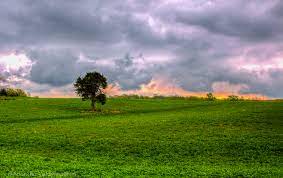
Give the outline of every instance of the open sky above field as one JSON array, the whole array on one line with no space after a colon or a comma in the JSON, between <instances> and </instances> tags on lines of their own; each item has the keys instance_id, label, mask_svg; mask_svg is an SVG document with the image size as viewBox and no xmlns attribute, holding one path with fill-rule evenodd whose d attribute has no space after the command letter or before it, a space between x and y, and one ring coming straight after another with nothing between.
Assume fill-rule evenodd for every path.
<instances>
[{"instance_id":1,"label":"open sky above field","mask_svg":"<svg viewBox=\"0 0 283 178\"><path fill-rule=\"evenodd\" d=\"M108 90L110 94L129 93L135 93L148 95L154 93L168 95L174 94L183 95L201 95L207 92L242 94L250 95L257 94L277 98L283 98L283 0L277 0L175 0L80 0L68 1L42 0L38 1L30 0L10 0L0 2L0 76L1 84L25 89L33 95L58 97L59 96L74 96L72 84L78 76L93 70L101 72L109 79L111 86Z\"/></svg>"}]
</instances>

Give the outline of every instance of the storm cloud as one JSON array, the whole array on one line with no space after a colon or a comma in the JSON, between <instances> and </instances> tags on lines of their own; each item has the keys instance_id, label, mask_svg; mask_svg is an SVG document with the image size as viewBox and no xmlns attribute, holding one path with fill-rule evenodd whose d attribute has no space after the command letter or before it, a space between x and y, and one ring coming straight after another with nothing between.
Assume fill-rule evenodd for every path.
<instances>
[{"instance_id":1,"label":"storm cloud","mask_svg":"<svg viewBox=\"0 0 283 178\"><path fill-rule=\"evenodd\" d=\"M239 0L203 0L199 1L191 0L186 1L176 0L138 0L118 0L114 1L106 0L76 0L66 1L44 0L40 1L28 0L0 1L0 19L1 23L0 34L0 53L2 57L0 61L1 76L6 78L11 83L35 93L43 92L59 87L70 86L76 78L88 71L95 70L101 72L108 77L110 83L118 85L124 90L138 89L141 85L150 83L153 79L163 76L185 90L197 92L208 92L220 87L226 88L235 86L241 93L258 93L272 97L283 97L282 89L283 85L283 23L282 19L283 3L279 0L255 0L251 1ZM21 66L8 70L8 63L2 61L8 60L10 54L20 54L29 60Z\"/></svg>"}]
</instances>

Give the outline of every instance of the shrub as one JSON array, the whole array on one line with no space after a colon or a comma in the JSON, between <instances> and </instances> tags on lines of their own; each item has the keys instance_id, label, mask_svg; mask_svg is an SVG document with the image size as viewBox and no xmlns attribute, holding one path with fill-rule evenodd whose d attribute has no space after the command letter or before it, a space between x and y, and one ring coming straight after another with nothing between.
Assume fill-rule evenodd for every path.
<instances>
[{"instance_id":1,"label":"shrub","mask_svg":"<svg viewBox=\"0 0 283 178\"><path fill-rule=\"evenodd\" d=\"M20 89L6 88L2 88L0 91L0 96L16 97L26 97L28 96L26 92L24 90Z\"/></svg>"},{"instance_id":2,"label":"shrub","mask_svg":"<svg viewBox=\"0 0 283 178\"><path fill-rule=\"evenodd\" d=\"M153 97L155 99L164 99L166 97L161 95L155 94L154 94Z\"/></svg>"},{"instance_id":3,"label":"shrub","mask_svg":"<svg viewBox=\"0 0 283 178\"><path fill-rule=\"evenodd\" d=\"M205 98L196 96L190 96L186 98L189 100L205 100Z\"/></svg>"},{"instance_id":4,"label":"shrub","mask_svg":"<svg viewBox=\"0 0 283 178\"><path fill-rule=\"evenodd\" d=\"M15 89L15 90L17 94L17 96L23 97L27 97L28 96L26 92L24 90L20 89Z\"/></svg>"},{"instance_id":5,"label":"shrub","mask_svg":"<svg viewBox=\"0 0 283 178\"><path fill-rule=\"evenodd\" d=\"M229 97L228 95L228 100L231 101L237 101L241 99L237 96L235 95L230 95Z\"/></svg>"}]
</instances>

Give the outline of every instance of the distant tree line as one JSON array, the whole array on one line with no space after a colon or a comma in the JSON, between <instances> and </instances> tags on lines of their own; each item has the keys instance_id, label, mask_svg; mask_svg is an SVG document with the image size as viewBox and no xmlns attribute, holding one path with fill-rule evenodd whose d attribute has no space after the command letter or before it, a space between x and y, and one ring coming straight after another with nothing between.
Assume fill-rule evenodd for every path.
<instances>
[{"instance_id":1,"label":"distant tree line","mask_svg":"<svg viewBox=\"0 0 283 178\"><path fill-rule=\"evenodd\" d=\"M170 99L174 100L175 99L177 100L181 99L188 100L204 100L207 98L195 96L181 96L177 95L167 96L155 94L152 96L148 96L133 94L122 94L124 95L119 95L109 96L109 98L114 98L131 99Z\"/></svg>"},{"instance_id":2,"label":"distant tree line","mask_svg":"<svg viewBox=\"0 0 283 178\"><path fill-rule=\"evenodd\" d=\"M212 94L214 93L207 93L206 97L194 96L177 96L179 95L174 96L170 96L158 95L156 94L152 96L146 96L134 94L125 94L121 95L109 96L111 98L116 98L133 99L174 99L195 100L201 100L214 101L218 99ZM224 100L233 101L237 101L244 100L244 98L240 98L239 96L234 95L230 95Z\"/></svg>"},{"instance_id":3,"label":"distant tree line","mask_svg":"<svg viewBox=\"0 0 283 178\"><path fill-rule=\"evenodd\" d=\"M17 88L1 88L0 91L0 96L15 97L27 97L29 94L24 91L24 90Z\"/></svg>"}]
</instances>

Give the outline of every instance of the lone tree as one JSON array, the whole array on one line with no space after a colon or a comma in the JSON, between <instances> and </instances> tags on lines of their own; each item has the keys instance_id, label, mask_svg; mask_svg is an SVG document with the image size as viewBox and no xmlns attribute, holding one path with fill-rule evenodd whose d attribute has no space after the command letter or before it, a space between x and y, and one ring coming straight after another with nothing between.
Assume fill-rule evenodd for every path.
<instances>
[{"instance_id":1,"label":"lone tree","mask_svg":"<svg viewBox=\"0 0 283 178\"><path fill-rule=\"evenodd\" d=\"M88 72L83 78L79 77L78 78L74 84L75 90L78 96L82 97L83 102L84 101L89 99L91 102L92 110L95 111L96 109L96 102L98 102L102 104L103 106L106 102L106 96L104 92L103 91L107 86L107 79L101 74L97 72Z\"/></svg>"},{"instance_id":2,"label":"lone tree","mask_svg":"<svg viewBox=\"0 0 283 178\"><path fill-rule=\"evenodd\" d=\"M207 93L207 100L212 101L216 100L216 97L211 93Z\"/></svg>"}]
</instances>

